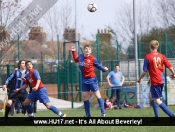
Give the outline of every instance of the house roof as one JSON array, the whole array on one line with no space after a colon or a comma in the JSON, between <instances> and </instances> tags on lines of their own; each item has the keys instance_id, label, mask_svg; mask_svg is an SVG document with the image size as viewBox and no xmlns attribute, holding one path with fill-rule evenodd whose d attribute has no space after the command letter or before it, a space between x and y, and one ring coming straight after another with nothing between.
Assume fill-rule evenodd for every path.
<instances>
[{"instance_id":1,"label":"house roof","mask_svg":"<svg viewBox=\"0 0 175 132\"><path fill-rule=\"evenodd\" d=\"M48 41L47 40L46 45L42 45L38 42L34 40L27 40L29 41L22 40L24 41L20 41L21 59L27 59L25 60L34 59L41 59L41 53L42 51L43 55L48 54L55 54L55 55L57 59L58 49L58 45L57 41ZM3 49L3 53L6 53L3 59L8 60L14 60L14 56L15 54L17 59L18 49L17 44L14 45L14 46L9 49L9 47L5 46ZM67 58L69 51L74 44L75 43L67 43L66 46L66 58ZM62 60L63 56L63 42L60 42L60 57ZM87 41L83 41L85 42L81 42L80 46L84 47L84 45L89 44L91 43Z\"/></svg>"}]
</instances>

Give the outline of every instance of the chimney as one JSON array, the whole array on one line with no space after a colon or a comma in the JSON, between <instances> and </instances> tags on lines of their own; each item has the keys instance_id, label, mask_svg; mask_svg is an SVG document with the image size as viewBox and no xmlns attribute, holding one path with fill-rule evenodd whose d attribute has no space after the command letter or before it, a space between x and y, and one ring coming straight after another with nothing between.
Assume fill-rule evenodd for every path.
<instances>
[{"instance_id":1,"label":"chimney","mask_svg":"<svg viewBox=\"0 0 175 132\"><path fill-rule=\"evenodd\" d=\"M97 31L98 35L100 32L99 28Z\"/></svg>"}]
</instances>

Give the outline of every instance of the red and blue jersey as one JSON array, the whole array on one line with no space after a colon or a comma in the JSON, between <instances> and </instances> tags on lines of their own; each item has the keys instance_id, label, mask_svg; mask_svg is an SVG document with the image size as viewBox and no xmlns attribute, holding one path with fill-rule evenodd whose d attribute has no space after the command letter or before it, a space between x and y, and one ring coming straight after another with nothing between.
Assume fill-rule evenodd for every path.
<instances>
[{"instance_id":1,"label":"red and blue jersey","mask_svg":"<svg viewBox=\"0 0 175 132\"><path fill-rule=\"evenodd\" d=\"M96 68L101 70L104 71L104 67L100 65L96 58L94 56L90 55L86 57L85 58L84 54L79 54L81 55L77 56L75 51L72 51L72 54L75 62L78 63L79 63L79 68L81 72L83 79L85 83L93 83L91 82L97 83L96 75L94 71L95 66Z\"/></svg>"},{"instance_id":2,"label":"red and blue jersey","mask_svg":"<svg viewBox=\"0 0 175 132\"><path fill-rule=\"evenodd\" d=\"M169 70L172 67L170 63L168 61L164 55L156 51L152 51L152 52L146 55L144 60L143 71L147 72L148 71L150 76L151 86L159 85L164 83L164 73L163 75L164 69L164 64Z\"/></svg>"},{"instance_id":3,"label":"red and blue jersey","mask_svg":"<svg viewBox=\"0 0 175 132\"><path fill-rule=\"evenodd\" d=\"M33 69L31 70L30 70L28 74L27 74L25 78L26 78L25 83L26 84L32 85L31 86L32 88L36 86L37 80L41 80L41 78L38 71L34 69ZM41 81L38 87L38 89L45 87L44 86L42 82Z\"/></svg>"}]
</instances>

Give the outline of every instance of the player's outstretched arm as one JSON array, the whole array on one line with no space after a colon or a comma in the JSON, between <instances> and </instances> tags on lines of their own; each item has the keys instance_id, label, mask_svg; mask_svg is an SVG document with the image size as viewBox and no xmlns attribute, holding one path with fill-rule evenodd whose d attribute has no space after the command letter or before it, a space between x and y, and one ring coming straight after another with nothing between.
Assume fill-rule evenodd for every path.
<instances>
[{"instance_id":1,"label":"player's outstretched arm","mask_svg":"<svg viewBox=\"0 0 175 132\"><path fill-rule=\"evenodd\" d=\"M2 87L3 91L5 91L7 87L7 85L3 85Z\"/></svg>"},{"instance_id":2,"label":"player's outstretched arm","mask_svg":"<svg viewBox=\"0 0 175 132\"><path fill-rule=\"evenodd\" d=\"M107 67L103 67L97 60L98 59L95 59L93 65L98 69L102 70L104 72L108 71L108 68Z\"/></svg>"},{"instance_id":3,"label":"player's outstretched arm","mask_svg":"<svg viewBox=\"0 0 175 132\"><path fill-rule=\"evenodd\" d=\"M78 58L79 58L76 54L76 50L75 46L72 46L72 47L71 51L72 49L72 54L73 58L76 63L78 62Z\"/></svg>"},{"instance_id":4,"label":"player's outstretched arm","mask_svg":"<svg viewBox=\"0 0 175 132\"><path fill-rule=\"evenodd\" d=\"M169 70L171 71L172 75L170 77L173 79L175 79L175 73L173 68L172 66Z\"/></svg>"},{"instance_id":5,"label":"player's outstretched arm","mask_svg":"<svg viewBox=\"0 0 175 132\"><path fill-rule=\"evenodd\" d=\"M141 75L137 81L139 83L140 83L142 78L145 76L146 72L144 70Z\"/></svg>"},{"instance_id":6,"label":"player's outstretched arm","mask_svg":"<svg viewBox=\"0 0 175 132\"><path fill-rule=\"evenodd\" d=\"M18 88L14 91L16 92L20 92L18 91L23 90L27 88L28 86L28 84L24 84L21 88Z\"/></svg>"},{"instance_id":7,"label":"player's outstretched arm","mask_svg":"<svg viewBox=\"0 0 175 132\"><path fill-rule=\"evenodd\" d=\"M8 84L15 76L15 71L6 79L5 83L2 88L3 88L4 92L5 91Z\"/></svg>"}]
</instances>

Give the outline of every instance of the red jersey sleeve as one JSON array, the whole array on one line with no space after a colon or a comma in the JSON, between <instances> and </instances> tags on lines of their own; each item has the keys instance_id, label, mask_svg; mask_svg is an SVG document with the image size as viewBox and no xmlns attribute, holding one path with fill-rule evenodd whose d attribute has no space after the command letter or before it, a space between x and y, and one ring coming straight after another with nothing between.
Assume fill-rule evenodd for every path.
<instances>
[{"instance_id":1,"label":"red jersey sleeve","mask_svg":"<svg viewBox=\"0 0 175 132\"><path fill-rule=\"evenodd\" d=\"M25 78L24 82L25 84L29 84L28 80Z\"/></svg>"},{"instance_id":2,"label":"red jersey sleeve","mask_svg":"<svg viewBox=\"0 0 175 132\"><path fill-rule=\"evenodd\" d=\"M164 59L163 63L169 70L172 66L163 54L163 61Z\"/></svg>"},{"instance_id":3,"label":"red jersey sleeve","mask_svg":"<svg viewBox=\"0 0 175 132\"><path fill-rule=\"evenodd\" d=\"M80 58L76 55L76 51L72 51L72 55L75 62L77 63L78 62L78 58Z\"/></svg>"}]
</instances>

